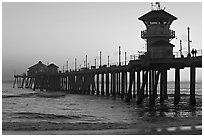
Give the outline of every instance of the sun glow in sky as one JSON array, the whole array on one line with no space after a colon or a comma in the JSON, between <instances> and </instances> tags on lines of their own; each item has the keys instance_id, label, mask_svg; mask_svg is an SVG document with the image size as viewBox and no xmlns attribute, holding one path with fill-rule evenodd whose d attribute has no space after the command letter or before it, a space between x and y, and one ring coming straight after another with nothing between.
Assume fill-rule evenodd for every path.
<instances>
[{"instance_id":1,"label":"sun glow in sky","mask_svg":"<svg viewBox=\"0 0 204 137\"><path fill-rule=\"evenodd\" d=\"M2 5L2 80L8 80L13 79L13 74L21 74L27 71L27 68L38 62L40 59L44 64L51 63L55 63L62 71L62 66L66 66L66 61L69 60L69 69L74 69L74 59L77 58L77 68L84 65L85 56L88 55L88 61L90 65L94 65L94 59L97 59L97 65L99 62L99 52L102 51L102 64L107 64L107 57L110 56L110 62L113 63L118 62L118 46L121 46L122 54L122 61L124 61L124 52L127 52L127 57L140 51L144 51L146 49L145 42L141 37L141 31L146 29L142 21L139 21L138 18L151 10L151 4L147 2L132 2L128 3L124 2L104 3L93 3L85 2L73 3L69 2L65 3L21 3L4 2ZM170 3L162 2L161 5L167 9L164 10L179 18L171 24L171 29L176 31L177 39L174 39L170 42L175 45L174 51L177 52L179 49L179 40L183 40L183 50L187 51L187 27L191 27L191 48L202 49L202 2L176 2ZM181 71L181 80L189 80L189 68ZM169 72L169 80L174 80L174 70ZM201 80L201 69L197 69L197 79Z\"/></svg>"}]
</instances>

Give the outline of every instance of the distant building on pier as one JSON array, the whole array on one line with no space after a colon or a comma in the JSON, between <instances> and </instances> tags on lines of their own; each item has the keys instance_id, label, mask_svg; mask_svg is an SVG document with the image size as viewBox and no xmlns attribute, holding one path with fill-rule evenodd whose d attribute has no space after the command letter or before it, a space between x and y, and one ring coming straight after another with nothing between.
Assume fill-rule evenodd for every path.
<instances>
[{"instance_id":1,"label":"distant building on pier","mask_svg":"<svg viewBox=\"0 0 204 137\"><path fill-rule=\"evenodd\" d=\"M38 63L28 68L27 75L32 77L33 76L39 73L46 72L57 73L58 71L58 66L57 66L54 64L53 63L49 65L48 66L42 63L42 61L39 61Z\"/></svg>"},{"instance_id":2,"label":"distant building on pier","mask_svg":"<svg viewBox=\"0 0 204 137\"><path fill-rule=\"evenodd\" d=\"M48 65L47 68L49 73L57 73L58 71L58 69L59 67L52 63L53 64Z\"/></svg>"}]
</instances>

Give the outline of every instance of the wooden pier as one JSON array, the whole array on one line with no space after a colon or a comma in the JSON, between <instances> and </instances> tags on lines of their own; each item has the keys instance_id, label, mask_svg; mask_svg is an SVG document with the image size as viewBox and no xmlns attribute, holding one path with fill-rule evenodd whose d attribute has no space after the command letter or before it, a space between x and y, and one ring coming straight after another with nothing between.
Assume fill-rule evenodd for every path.
<instances>
[{"instance_id":1,"label":"wooden pier","mask_svg":"<svg viewBox=\"0 0 204 137\"><path fill-rule=\"evenodd\" d=\"M75 94L101 95L110 96L116 97L116 96L120 97L128 102L131 98L136 98L138 104L142 103L142 102L145 97L149 97L150 104L155 104L155 99L159 97L161 102L168 99L167 82L167 74L169 69L175 69L175 84L174 103L178 104L180 100L180 70L186 68L190 68L190 100L190 104L194 106L196 105L195 92L195 88L196 68L202 68L202 56L197 56L199 57L165 59L161 60L149 59L131 60L128 65L121 66L101 67L93 69L84 69L82 70L69 72L52 74L48 73L40 73L34 77L30 77L17 75L15 77L14 86L16 82L19 88L28 88L50 91L64 91L68 93ZM160 91L159 96L157 90L159 82L160 84Z\"/></svg>"},{"instance_id":2,"label":"wooden pier","mask_svg":"<svg viewBox=\"0 0 204 137\"><path fill-rule=\"evenodd\" d=\"M146 30L141 31L141 36L147 43L147 51L141 55L131 55L132 58L127 65L121 65L120 58L120 46L119 49L119 66L115 65L111 66L107 65L102 66L101 61L101 51L100 54L100 65L97 69L94 65L90 70L87 66L87 54L86 57L86 67L77 71L74 71L62 73L50 73L54 70L56 71L58 67L53 64L49 66L51 71L49 72L46 71L47 67L41 61L37 64L46 70L41 70L36 74L29 77L25 75L21 76L15 76L14 86L17 81L19 87L23 88L25 86L33 89L33 90L37 89L51 91L58 91L62 90L68 93L80 94L99 95L111 96L116 97L117 95L128 102L135 97L138 104L142 103L144 98L148 97L150 104L155 104L155 99L159 98L161 103L168 99L167 82L167 74L170 69L175 69L175 83L174 104L178 104L180 100L180 70L186 68L190 68L190 104L195 107L196 103L195 94L196 72L196 68L202 68L202 53L196 55L197 50L191 58L190 47L190 29L188 26L188 55L184 57L181 48L179 54L174 54L173 49L174 45L169 42L175 37L175 31L170 30L170 26L177 18L169 13L168 13L161 8L159 3L157 3L157 9L149 12L139 18L146 26ZM160 93L157 92L158 84L160 84ZM30 69L35 67L37 65L33 65ZM126 51L125 56L126 58Z\"/></svg>"}]
</instances>

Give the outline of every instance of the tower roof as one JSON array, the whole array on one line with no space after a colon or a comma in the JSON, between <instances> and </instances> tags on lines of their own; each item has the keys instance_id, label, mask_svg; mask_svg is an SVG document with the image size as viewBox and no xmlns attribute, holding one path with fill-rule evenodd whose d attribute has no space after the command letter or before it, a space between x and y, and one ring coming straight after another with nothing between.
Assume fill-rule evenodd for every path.
<instances>
[{"instance_id":1,"label":"tower roof","mask_svg":"<svg viewBox=\"0 0 204 137\"><path fill-rule=\"evenodd\" d=\"M149 12L142 16L138 18L139 20L146 21L147 20L152 21L156 19L157 21L158 18L172 21L177 19L178 18L174 16L167 12L163 10L153 10Z\"/></svg>"}]
</instances>

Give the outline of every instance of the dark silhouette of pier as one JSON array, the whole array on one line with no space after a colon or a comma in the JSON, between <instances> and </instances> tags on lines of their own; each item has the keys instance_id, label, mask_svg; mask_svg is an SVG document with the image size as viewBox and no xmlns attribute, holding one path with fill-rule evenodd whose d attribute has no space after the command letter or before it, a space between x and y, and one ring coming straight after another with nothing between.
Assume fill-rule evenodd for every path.
<instances>
[{"instance_id":1,"label":"dark silhouette of pier","mask_svg":"<svg viewBox=\"0 0 204 137\"><path fill-rule=\"evenodd\" d=\"M128 101L133 98L137 98L137 104L141 103L145 97L149 97L150 104L155 104L155 99L159 97L157 94L158 83L160 83L160 102L162 102L166 99L168 99L167 82L167 71L172 68L175 69L175 84L174 103L178 104L180 100L180 70L186 68L190 68L190 105L196 105L195 93L196 73L196 68L202 68L202 56L196 56L198 57L193 57L165 59L160 60L154 59L146 59L130 60L128 65L104 67L95 68L89 69L85 69L77 71L66 72L62 73L52 73L46 72L39 73L32 77L16 75L15 76L14 86L17 82L19 88L31 88L34 90L38 89L42 90L51 91L64 91L68 93L79 94L99 95L114 96L118 96Z\"/></svg>"},{"instance_id":2,"label":"dark silhouette of pier","mask_svg":"<svg viewBox=\"0 0 204 137\"><path fill-rule=\"evenodd\" d=\"M128 102L135 97L138 104L142 103L144 98L148 96L150 104L154 104L156 99L159 98L161 103L168 99L167 82L167 74L168 70L173 69L175 70L175 83L174 104L178 104L180 100L180 70L186 68L190 68L190 96L189 101L192 106L196 105L195 91L196 75L196 68L202 68L202 51L198 49L197 55L192 57L190 51L190 40L189 36L190 30L188 26L188 51L186 56L181 47L179 52L173 54L173 49L174 45L169 42L175 37L175 31L169 29L172 22L177 19L177 18L161 9L160 5L158 5L157 9L149 12L138 19L143 21L147 28L146 30L141 31L141 36L147 43L147 51L130 56L130 60L128 64L122 65L120 57L120 46L119 49L119 61L118 65L110 65L108 60L108 65L101 65L101 51L100 54L100 66L96 68L96 64L90 68L87 64L87 54L86 57L86 63L85 67L79 70L53 73L49 72L40 72L30 77L25 75L21 76L15 75L14 87L16 82L20 85L21 89L25 86L27 88L37 89L49 91L64 91L68 93L78 94L99 95L111 96L116 97L116 96L120 97ZM158 83L160 83L160 89L159 94L157 93Z\"/></svg>"}]
</instances>

